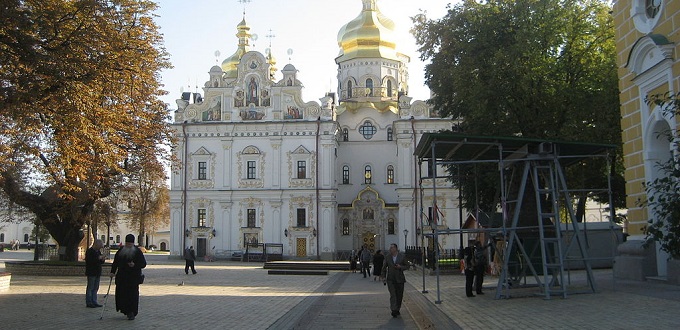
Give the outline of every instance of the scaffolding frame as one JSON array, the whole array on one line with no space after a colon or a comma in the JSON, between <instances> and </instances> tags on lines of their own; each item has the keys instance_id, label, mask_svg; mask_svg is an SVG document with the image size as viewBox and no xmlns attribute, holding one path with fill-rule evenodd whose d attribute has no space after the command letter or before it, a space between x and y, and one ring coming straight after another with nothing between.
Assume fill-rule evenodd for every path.
<instances>
[{"instance_id":1,"label":"scaffolding frame","mask_svg":"<svg viewBox=\"0 0 680 330\"><path fill-rule=\"evenodd\" d=\"M489 163L497 164L500 186L500 206L503 220L502 228L484 229L439 229L436 217L428 220L431 232L426 234L423 217L424 199L420 204L421 242L426 236L434 238L436 260L439 260L439 235L461 234L476 232L500 232L505 243L502 250L502 266L496 289L495 299L509 298L513 279L510 278L509 263L512 251L516 248L520 258L527 266L546 300L555 294L567 298L568 288L564 277L566 260L582 262L587 275L588 293L596 293L596 285L586 246L586 232L576 220L574 208L570 194L576 192L607 192L609 204L609 228L613 236L615 212L611 190L611 171L607 171L607 188L569 189L564 168L583 160L601 157L606 159L607 169L611 169L611 152L617 146L605 144L581 143L510 137L479 136L450 133L424 133L415 151L419 164L427 160L432 176L432 208L437 211L437 166ZM532 186L536 205L537 226L518 226L521 212L529 181ZM528 253L517 232L538 229L538 246ZM516 196L509 196L513 174L507 179L505 170L522 171ZM530 259L540 246L542 279ZM436 266L437 298L434 303L440 304L440 268ZM567 224L562 228L559 211L561 206L566 210ZM578 248L576 258L567 257L573 248ZM570 233L567 246L563 247L563 236ZM527 269L523 269L520 277L526 278ZM425 274L423 270L423 293L425 293ZM613 246L611 259L613 259L615 246ZM514 204L511 215L509 207ZM418 179L423 180L422 173Z\"/></svg>"}]
</instances>

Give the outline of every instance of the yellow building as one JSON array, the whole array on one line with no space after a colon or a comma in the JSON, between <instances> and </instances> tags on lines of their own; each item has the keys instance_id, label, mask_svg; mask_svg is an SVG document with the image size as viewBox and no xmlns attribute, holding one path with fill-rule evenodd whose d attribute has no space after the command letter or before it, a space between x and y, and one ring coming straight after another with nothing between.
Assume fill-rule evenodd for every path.
<instances>
[{"instance_id":1,"label":"yellow building","mask_svg":"<svg viewBox=\"0 0 680 330\"><path fill-rule=\"evenodd\" d=\"M677 120L664 115L658 107L645 103L646 96L668 92L677 93L679 89L680 64L677 59L680 41L680 0L613 0L613 10L616 38L621 110L621 121L627 197L628 217L627 231L630 235L629 240L618 249L621 255L617 260L615 271L617 276L640 279L650 276L666 276L668 255L657 247L644 250L641 245L645 235L643 231L652 215L647 207L640 207L640 202L647 200L643 184L660 176L654 164L669 159L672 146L665 137L659 137L658 133L667 130L677 131Z\"/></svg>"}]
</instances>

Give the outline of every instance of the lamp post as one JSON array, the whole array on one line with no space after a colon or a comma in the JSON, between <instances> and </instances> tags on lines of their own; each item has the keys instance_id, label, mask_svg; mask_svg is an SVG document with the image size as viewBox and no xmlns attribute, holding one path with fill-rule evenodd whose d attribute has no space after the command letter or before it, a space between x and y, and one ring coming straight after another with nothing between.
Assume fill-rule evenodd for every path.
<instances>
[{"instance_id":1,"label":"lamp post","mask_svg":"<svg viewBox=\"0 0 680 330\"><path fill-rule=\"evenodd\" d=\"M407 236L409 231L406 229L404 229L403 234L404 232L405 239L404 250L406 249L407 243Z\"/></svg>"}]
</instances>

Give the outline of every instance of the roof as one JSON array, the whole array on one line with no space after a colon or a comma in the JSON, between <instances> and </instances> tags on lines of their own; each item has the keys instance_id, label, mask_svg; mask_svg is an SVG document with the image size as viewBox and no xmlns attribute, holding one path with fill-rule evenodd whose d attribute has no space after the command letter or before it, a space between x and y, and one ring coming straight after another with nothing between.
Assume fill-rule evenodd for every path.
<instances>
[{"instance_id":1,"label":"roof","mask_svg":"<svg viewBox=\"0 0 680 330\"><path fill-rule=\"evenodd\" d=\"M518 160L525 158L530 154L551 153L555 152L558 158L569 158L571 163L584 158L589 158L595 155L605 155L610 149L615 149L617 145L579 142L572 142L514 137L479 136L453 133L425 133L420 140L415 151L415 155L423 159L433 159L433 148L435 160L454 163L459 162L498 162L501 158L505 161Z\"/></svg>"}]
</instances>

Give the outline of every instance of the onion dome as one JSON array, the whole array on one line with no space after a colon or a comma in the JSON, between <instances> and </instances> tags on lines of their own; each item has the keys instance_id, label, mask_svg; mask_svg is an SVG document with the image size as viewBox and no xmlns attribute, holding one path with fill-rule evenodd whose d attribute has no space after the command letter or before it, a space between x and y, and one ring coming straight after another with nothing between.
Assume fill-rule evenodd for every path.
<instances>
[{"instance_id":1,"label":"onion dome","mask_svg":"<svg viewBox=\"0 0 680 330\"><path fill-rule=\"evenodd\" d=\"M394 32L394 22L382 14L378 9L376 4L376 0L363 0L363 8L360 14L356 18L345 25L340 30L337 38L340 49L339 57L335 61L338 63L357 58L382 58L398 60L396 48L396 40Z\"/></svg>"},{"instance_id":2,"label":"onion dome","mask_svg":"<svg viewBox=\"0 0 680 330\"><path fill-rule=\"evenodd\" d=\"M250 29L245 20L245 17L237 26L237 36L239 40L238 48L236 52L232 55L228 57L222 62L221 67L225 74L225 78L229 79L233 79L237 77L237 67L240 62L241 58L245 53L249 51L249 41L251 34L249 33Z\"/></svg>"}]
</instances>

